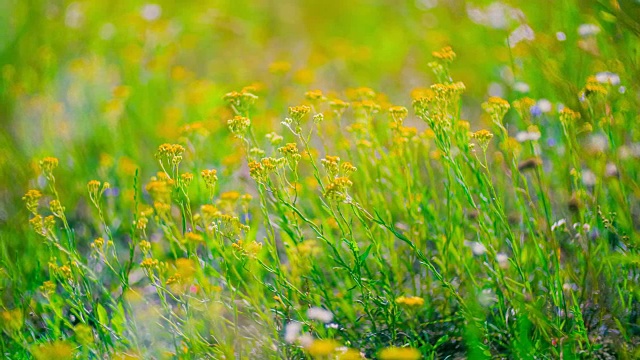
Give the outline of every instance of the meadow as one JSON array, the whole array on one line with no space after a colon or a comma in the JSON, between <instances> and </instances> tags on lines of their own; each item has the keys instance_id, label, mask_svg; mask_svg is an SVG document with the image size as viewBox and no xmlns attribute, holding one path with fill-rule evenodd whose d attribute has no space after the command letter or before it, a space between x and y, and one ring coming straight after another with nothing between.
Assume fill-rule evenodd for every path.
<instances>
[{"instance_id":1,"label":"meadow","mask_svg":"<svg viewBox=\"0 0 640 360\"><path fill-rule=\"evenodd\" d=\"M634 359L640 357L640 6L636 0L454 0L156 1L2 0L0 4L0 349L6 359L549 359Z\"/></svg>"}]
</instances>

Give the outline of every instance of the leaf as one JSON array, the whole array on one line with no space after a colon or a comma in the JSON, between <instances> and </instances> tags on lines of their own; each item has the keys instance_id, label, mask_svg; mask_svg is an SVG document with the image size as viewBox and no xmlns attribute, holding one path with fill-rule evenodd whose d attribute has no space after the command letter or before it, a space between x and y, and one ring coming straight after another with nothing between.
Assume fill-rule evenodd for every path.
<instances>
[{"instance_id":1,"label":"leaf","mask_svg":"<svg viewBox=\"0 0 640 360\"><path fill-rule=\"evenodd\" d=\"M368 256L373 245L374 244L370 244L364 251L360 256L359 258L359 262L362 264L364 263Z\"/></svg>"},{"instance_id":2,"label":"leaf","mask_svg":"<svg viewBox=\"0 0 640 360\"><path fill-rule=\"evenodd\" d=\"M98 319L100 322L102 324L106 326L110 325L109 324L109 318L106 309L100 304L98 304L97 307L97 311Z\"/></svg>"},{"instance_id":3,"label":"leaf","mask_svg":"<svg viewBox=\"0 0 640 360\"><path fill-rule=\"evenodd\" d=\"M125 329L125 311L123 306L121 302L115 310L114 309L113 315L111 320L113 329L118 335L123 336Z\"/></svg>"}]
</instances>

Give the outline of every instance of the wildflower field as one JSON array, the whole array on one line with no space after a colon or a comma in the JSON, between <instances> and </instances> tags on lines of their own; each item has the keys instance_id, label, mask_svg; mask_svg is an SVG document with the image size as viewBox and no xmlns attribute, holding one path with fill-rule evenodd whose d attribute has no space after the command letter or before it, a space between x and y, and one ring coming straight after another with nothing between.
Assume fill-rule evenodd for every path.
<instances>
[{"instance_id":1,"label":"wildflower field","mask_svg":"<svg viewBox=\"0 0 640 360\"><path fill-rule=\"evenodd\" d=\"M633 359L640 357L640 3L636 0L471 0L137 1L0 0L0 350L6 359Z\"/></svg>"}]
</instances>

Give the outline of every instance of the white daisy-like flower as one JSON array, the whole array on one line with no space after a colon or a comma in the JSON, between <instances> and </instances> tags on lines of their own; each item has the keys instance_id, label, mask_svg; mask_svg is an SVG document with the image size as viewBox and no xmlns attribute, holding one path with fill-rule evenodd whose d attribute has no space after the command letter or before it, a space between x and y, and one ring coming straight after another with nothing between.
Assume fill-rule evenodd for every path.
<instances>
[{"instance_id":1,"label":"white daisy-like flower","mask_svg":"<svg viewBox=\"0 0 640 360\"><path fill-rule=\"evenodd\" d=\"M296 321L293 321L286 324L285 329L284 338L287 343L294 343L300 336L300 334L302 329L302 325L301 323Z\"/></svg>"},{"instance_id":2,"label":"white daisy-like flower","mask_svg":"<svg viewBox=\"0 0 640 360\"><path fill-rule=\"evenodd\" d=\"M536 104L542 113L548 113L552 111L552 103L548 100L543 98L538 100L537 104Z\"/></svg>"},{"instance_id":3,"label":"white daisy-like flower","mask_svg":"<svg viewBox=\"0 0 640 360\"><path fill-rule=\"evenodd\" d=\"M328 323L332 321L333 317L333 314L329 311L328 310L317 307L312 307L307 310L307 315L309 319L316 320L320 321L324 323Z\"/></svg>"},{"instance_id":4,"label":"white daisy-like flower","mask_svg":"<svg viewBox=\"0 0 640 360\"><path fill-rule=\"evenodd\" d=\"M608 84L613 85L615 86L620 84L620 78L618 74L611 72L606 71L604 72L600 72L595 75L596 81L603 84Z\"/></svg>"},{"instance_id":5,"label":"white daisy-like flower","mask_svg":"<svg viewBox=\"0 0 640 360\"><path fill-rule=\"evenodd\" d=\"M516 140L521 143L527 141L535 141L539 140L541 136L540 132L534 131L521 131L516 134Z\"/></svg>"},{"instance_id":6,"label":"white daisy-like flower","mask_svg":"<svg viewBox=\"0 0 640 360\"><path fill-rule=\"evenodd\" d=\"M472 252L475 256L480 256L486 253L487 249L486 248L482 243L478 242L465 241L464 244L470 248Z\"/></svg>"},{"instance_id":7,"label":"white daisy-like flower","mask_svg":"<svg viewBox=\"0 0 640 360\"><path fill-rule=\"evenodd\" d=\"M596 35L601 31L600 27L594 24L581 24L578 28L578 34L582 37L587 37Z\"/></svg>"},{"instance_id":8,"label":"white daisy-like flower","mask_svg":"<svg viewBox=\"0 0 640 360\"><path fill-rule=\"evenodd\" d=\"M551 231L553 231L560 228L565 226L566 224L566 219L561 219L557 221L551 226Z\"/></svg>"},{"instance_id":9,"label":"white daisy-like flower","mask_svg":"<svg viewBox=\"0 0 640 360\"><path fill-rule=\"evenodd\" d=\"M162 13L162 9L160 5L156 4L150 4L145 4L142 8L140 13L143 19L147 21L152 21L156 20L160 17Z\"/></svg>"},{"instance_id":10,"label":"white daisy-like flower","mask_svg":"<svg viewBox=\"0 0 640 360\"><path fill-rule=\"evenodd\" d=\"M496 260L501 268L505 268L508 267L509 263L508 264L509 259L508 255L504 253L499 253L497 254L496 255Z\"/></svg>"}]
</instances>

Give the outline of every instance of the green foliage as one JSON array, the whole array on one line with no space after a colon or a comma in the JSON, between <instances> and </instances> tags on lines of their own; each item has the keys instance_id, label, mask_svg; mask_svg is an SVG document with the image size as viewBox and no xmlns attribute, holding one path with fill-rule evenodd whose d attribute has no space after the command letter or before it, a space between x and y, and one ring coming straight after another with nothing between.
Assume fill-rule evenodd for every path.
<instances>
[{"instance_id":1,"label":"green foliage","mask_svg":"<svg viewBox=\"0 0 640 360\"><path fill-rule=\"evenodd\" d=\"M168 2L131 2L7 1L0 3L0 198L0 351L7 358L65 359L80 358L418 359L455 358L637 358L639 341L640 132L638 125L638 5L633 1L555 1L551 10L538 2L438 1L266 1Z\"/></svg>"}]
</instances>

